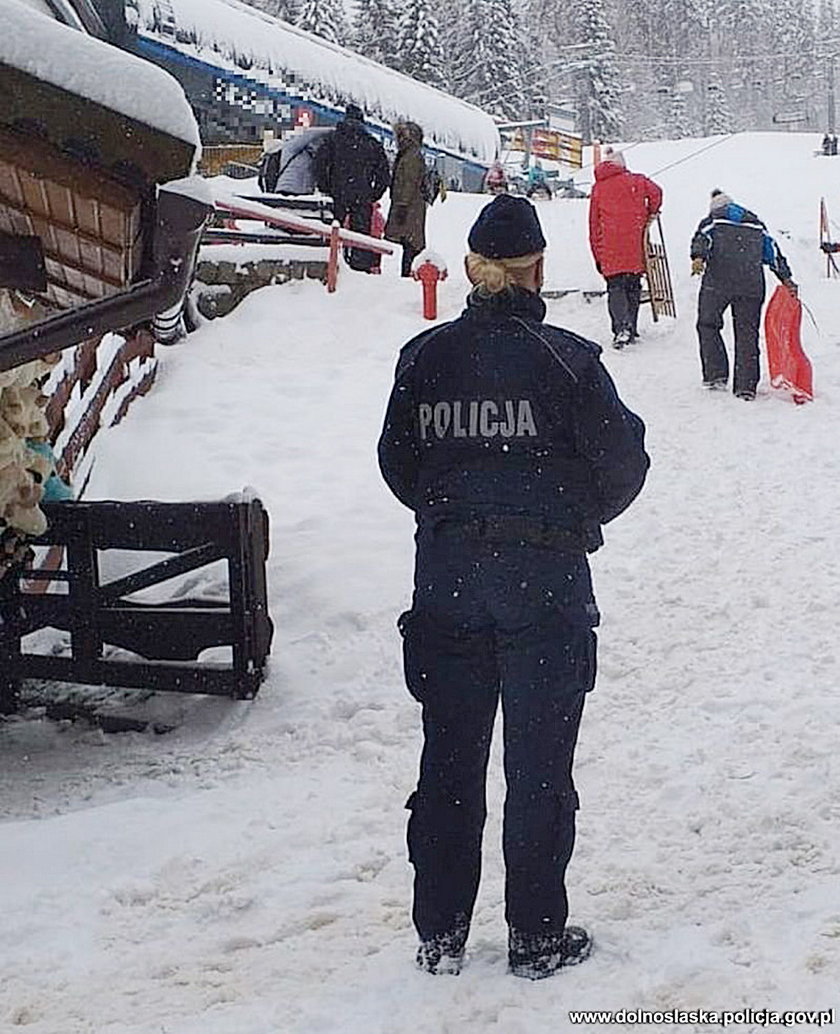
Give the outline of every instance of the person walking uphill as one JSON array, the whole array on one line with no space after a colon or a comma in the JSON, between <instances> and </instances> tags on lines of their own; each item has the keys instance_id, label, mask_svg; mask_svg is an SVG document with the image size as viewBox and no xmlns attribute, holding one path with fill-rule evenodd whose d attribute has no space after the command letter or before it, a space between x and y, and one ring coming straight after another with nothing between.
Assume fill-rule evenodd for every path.
<instances>
[{"instance_id":1,"label":"person walking uphill","mask_svg":"<svg viewBox=\"0 0 840 1034\"><path fill-rule=\"evenodd\" d=\"M424 740L418 786L409 799L408 849L415 871L413 917L420 939L417 964L428 973L460 971L479 882L488 754L499 698L504 713L504 768L507 787L503 840L509 966L514 975L538 980L587 957L592 943L587 931L567 924L566 868L573 850L578 799L572 775L573 757L585 694L594 687L597 613L586 554L602 545L601 526L623 512L642 488L648 466L642 421L624 406L599 358L600 347L565 330L543 324L545 306L539 297L546 243L533 206L525 198L500 195L482 210L469 234L466 270L474 287L462 316L413 338L402 350L378 448L381 472L394 495L416 514L415 586L411 610L400 617L407 687L422 706Z\"/></svg>"},{"instance_id":2,"label":"person walking uphill","mask_svg":"<svg viewBox=\"0 0 840 1034\"><path fill-rule=\"evenodd\" d=\"M731 307L734 333L734 358L733 393L743 400L754 400L759 379L759 339L760 317L765 293L764 264L768 265L782 283L795 295L797 290L787 261L759 218L752 212L735 203L719 189L714 189L711 194L709 215L700 222L691 243L692 275L702 275L698 304L697 328L704 386L712 389L727 388L729 374L728 358L721 334L724 312Z\"/></svg>"},{"instance_id":3,"label":"person walking uphill","mask_svg":"<svg viewBox=\"0 0 840 1034\"><path fill-rule=\"evenodd\" d=\"M589 234L590 246L597 270L605 278L614 347L621 348L639 337L637 322L641 295L641 274L645 271L644 236L646 227L659 213L662 203L662 189L645 175L628 171L622 153L610 151L594 170L595 182L591 193L589 211Z\"/></svg>"},{"instance_id":4,"label":"person walking uphill","mask_svg":"<svg viewBox=\"0 0 840 1034\"><path fill-rule=\"evenodd\" d=\"M425 231L426 203L423 192L423 186L426 168L421 152L422 142L422 128L414 122L402 122L395 125L395 134L398 150L394 166L391 187L391 203L384 233L386 239L402 245L401 276L410 277L412 261L425 247Z\"/></svg>"},{"instance_id":5,"label":"person walking uphill","mask_svg":"<svg viewBox=\"0 0 840 1034\"><path fill-rule=\"evenodd\" d=\"M315 178L319 189L333 198L334 217L342 226L347 218L350 230L370 234L373 203L381 198L388 186L390 174L387 158L382 144L363 128L363 111L356 104L348 104L344 117L318 147L315 157ZM374 253L357 248L350 249L348 262L351 268L370 273L375 261Z\"/></svg>"}]
</instances>

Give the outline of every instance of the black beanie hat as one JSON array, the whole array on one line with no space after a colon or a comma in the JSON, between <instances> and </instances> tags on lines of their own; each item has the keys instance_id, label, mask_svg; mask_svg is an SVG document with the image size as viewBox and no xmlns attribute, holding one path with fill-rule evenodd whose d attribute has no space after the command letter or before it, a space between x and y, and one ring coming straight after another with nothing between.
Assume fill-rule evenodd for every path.
<instances>
[{"instance_id":1,"label":"black beanie hat","mask_svg":"<svg viewBox=\"0 0 840 1034\"><path fill-rule=\"evenodd\" d=\"M360 121L364 121L364 114L360 106L351 102L346 105L345 112L346 119L355 119Z\"/></svg>"},{"instance_id":2,"label":"black beanie hat","mask_svg":"<svg viewBox=\"0 0 840 1034\"><path fill-rule=\"evenodd\" d=\"M491 259L512 258L543 251L546 244L534 206L524 198L501 194L481 211L468 236L468 245L471 251Z\"/></svg>"}]
</instances>

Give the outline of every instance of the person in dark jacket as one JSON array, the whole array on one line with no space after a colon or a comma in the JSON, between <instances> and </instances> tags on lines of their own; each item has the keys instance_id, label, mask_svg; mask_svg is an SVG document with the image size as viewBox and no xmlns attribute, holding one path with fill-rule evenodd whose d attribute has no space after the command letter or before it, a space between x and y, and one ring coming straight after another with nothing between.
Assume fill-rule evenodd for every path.
<instances>
[{"instance_id":1,"label":"person in dark jacket","mask_svg":"<svg viewBox=\"0 0 840 1034\"><path fill-rule=\"evenodd\" d=\"M391 203L385 229L385 239L402 244L401 276L410 277L412 261L425 247L425 233L426 203L422 189L427 168L421 152L422 144L422 128L414 122L402 122L395 125L395 134L398 150L394 166L391 187Z\"/></svg>"},{"instance_id":2,"label":"person in dark jacket","mask_svg":"<svg viewBox=\"0 0 840 1034\"><path fill-rule=\"evenodd\" d=\"M608 304L614 347L622 348L638 337L638 314L641 296L641 274L645 272L644 240L646 227L659 213L662 203L662 189L644 174L629 172L622 153L608 150L605 159L596 166L594 172L595 183L590 196L589 219L589 233L590 245L597 270L606 279Z\"/></svg>"},{"instance_id":3,"label":"person in dark jacket","mask_svg":"<svg viewBox=\"0 0 840 1034\"><path fill-rule=\"evenodd\" d=\"M762 221L752 212L737 204L718 188L711 192L710 212L698 226L691 243L692 275L702 275L698 304L697 328L704 386L713 389L726 389L729 377L729 362L721 334L724 312L731 307L734 335L734 356L733 393L743 400L754 400L759 379L759 338L760 318L765 292L764 264L768 266L791 293L798 293L788 263Z\"/></svg>"},{"instance_id":4,"label":"person in dark jacket","mask_svg":"<svg viewBox=\"0 0 840 1034\"><path fill-rule=\"evenodd\" d=\"M334 217L342 225L347 221L350 229L369 234L370 230L373 203L380 199L389 185L390 171L383 145L363 128L363 112L356 104L348 104L345 116L337 125L334 132L325 138L318 148L315 158L315 177L319 189L333 198ZM374 257L373 253L357 248L349 251L349 264L354 269L370 272L373 267Z\"/></svg>"},{"instance_id":5,"label":"person in dark jacket","mask_svg":"<svg viewBox=\"0 0 840 1034\"><path fill-rule=\"evenodd\" d=\"M648 469L643 422L621 402L594 343L543 322L546 307L539 296L546 243L533 206L524 198L501 194L482 210L469 235L466 269L474 288L461 317L420 334L402 348L378 448L381 472L394 495L416 514L415 586L411 610L400 617L407 689L422 704L424 741L418 786L409 799L408 849L415 871L413 918L420 940L416 962L429 973L460 971L479 881L488 753L499 698L504 712L506 914L510 970L516 975L538 980L587 957L591 944L587 931L567 924L566 867L572 854L578 798L572 776L573 757L585 694L594 687L597 611L586 554L603 544L601 526L623 512L641 490Z\"/></svg>"}]
</instances>

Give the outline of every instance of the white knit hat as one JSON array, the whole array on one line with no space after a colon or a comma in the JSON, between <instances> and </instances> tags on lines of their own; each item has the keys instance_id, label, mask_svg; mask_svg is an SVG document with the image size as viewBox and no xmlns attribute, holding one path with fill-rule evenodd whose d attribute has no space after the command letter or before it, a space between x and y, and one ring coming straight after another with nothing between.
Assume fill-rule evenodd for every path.
<instances>
[{"instance_id":1,"label":"white knit hat","mask_svg":"<svg viewBox=\"0 0 840 1034\"><path fill-rule=\"evenodd\" d=\"M714 188L711 192L710 211L712 211L723 208L732 203L731 197L718 188Z\"/></svg>"},{"instance_id":2,"label":"white knit hat","mask_svg":"<svg viewBox=\"0 0 840 1034\"><path fill-rule=\"evenodd\" d=\"M614 151L612 147L606 147L604 154L604 160L611 162L623 168L626 168L626 163L623 153L619 151Z\"/></svg>"}]
</instances>

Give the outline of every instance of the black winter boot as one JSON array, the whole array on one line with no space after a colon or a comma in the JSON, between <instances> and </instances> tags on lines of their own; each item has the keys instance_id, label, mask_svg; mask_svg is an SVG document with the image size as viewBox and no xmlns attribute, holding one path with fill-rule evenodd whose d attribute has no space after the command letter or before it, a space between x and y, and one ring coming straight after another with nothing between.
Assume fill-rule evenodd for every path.
<instances>
[{"instance_id":1,"label":"black winter boot","mask_svg":"<svg viewBox=\"0 0 840 1034\"><path fill-rule=\"evenodd\" d=\"M461 969L469 930L468 923L459 924L452 930L423 941L419 945L416 958L418 968L431 974L443 974L458 975Z\"/></svg>"},{"instance_id":2,"label":"black winter boot","mask_svg":"<svg viewBox=\"0 0 840 1034\"><path fill-rule=\"evenodd\" d=\"M536 980L551 976L564 966L576 965L588 958L592 948L592 938L582 927L566 926L562 933L536 934L526 934L510 929L509 934L509 960L510 972L515 976Z\"/></svg>"}]
</instances>

